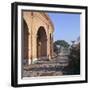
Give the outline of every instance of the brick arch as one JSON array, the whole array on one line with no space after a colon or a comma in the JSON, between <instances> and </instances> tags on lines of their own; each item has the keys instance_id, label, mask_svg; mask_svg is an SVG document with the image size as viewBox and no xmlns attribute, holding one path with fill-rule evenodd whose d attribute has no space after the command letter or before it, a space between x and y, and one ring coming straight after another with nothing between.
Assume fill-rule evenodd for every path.
<instances>
[{"instance_id":1,"label":"brick arch","mask_svg":"<svg viewBox=\"0 0 90 90\"><path fill-rule=\"evenodd\" d=\"M27 50L26 47L24 50L23 48L23 53L26 53L24 54L26 55L22 55L26 58L23 59L27 59L28 63L29 64L33 64L38 60L39 56L37 53L38 52L37 47L38 43L36 42L38 41L37 38L37 33L40 33L42 31L44 38L45 36L46 37L46 41L48 42L42 42L47 44L45 44L47 46L41 45L44 46L43 48L41 52L43 52L41 56L41 58L44 57L49 58L47 59L51 60L53 53L53 49L51 49L53 46L53 40L50 39L50 33L52 34L54 30L53 24L48 15L44 13L38 12L24 11L23 10L23 14L22 14L26 24L25 26L27 26L29 36L28 34L27 37L26 42L28 42L28 46L27 44L24 45L27 45ZM45 38L42 40L40 41L44 41ZM23 29L23 24L22 26L22 31ZM27 53L27 56L26 54Z\"/></svg>"},{"instance_id":2,"label":"brick arch","mask_svg":"<svg viewBox=\"0 0 90 90\"><path fill-rule=\"evenodd\" d=\"M45 28L42 26L40 26L37 32L37 58L39 59L43 59L47 57L47 37Z\"/></svg>"},{"instance_id":3,"label":"brick arch","mask_svg":"<svg viewBox=\"0 0 90 90\"><path fill-rule=\"evenodd\" d=\"M28 42L29 44L29 29L26 21L23 17L22 21L23 25L22 26L22 31L23 29L22 34L22 49L23 55L22 56L24 60L25 65L27 63L29 62L27 61L29 58L29 53L28 52L29 48L28 44L29 46Z\"/></svg>"}]
</instances>

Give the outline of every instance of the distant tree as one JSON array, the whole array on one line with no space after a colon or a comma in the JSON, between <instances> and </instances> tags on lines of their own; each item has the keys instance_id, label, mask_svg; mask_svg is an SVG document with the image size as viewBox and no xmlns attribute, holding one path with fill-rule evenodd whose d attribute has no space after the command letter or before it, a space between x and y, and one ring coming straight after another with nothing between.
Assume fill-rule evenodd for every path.
<instances>
[{"instance_id":1,"label":"distant tree","mask_svg":"<svg viewBox=\"0 0 90 90\"><path fill-rule=\"evenodd\" d=\"M58 40L54 42L54 44L59 45L65 48L67 48L71 45L67 44L69 43L64 40Z\"/></svg>"},{"instance_id":2,"label":"distant tree","mask_svg":"<svg viewBox=\"0 0 90 90\"><path fill-rule=\"evenodd\" d=\"M71 45L67 44L69 43L64 40L58 40L54 42L54 52L57 53L58 53L58 49L57 46L59 45L61 47L67 48Z\"/></svg>"}]
</instances>

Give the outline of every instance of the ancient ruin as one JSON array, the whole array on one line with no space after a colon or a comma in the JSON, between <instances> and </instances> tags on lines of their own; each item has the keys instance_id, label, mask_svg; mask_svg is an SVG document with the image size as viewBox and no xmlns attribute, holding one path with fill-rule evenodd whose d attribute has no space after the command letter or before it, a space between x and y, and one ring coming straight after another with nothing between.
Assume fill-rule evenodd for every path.
<instances>
[{"instance_id":1,"label":"ancient ruin","mask_svg":"<svg viewBox=\"0 0 90 90\"><path fill-rule=\"evenodd\" d=\"M46 14L48 13L42 12L38 12L26 11L22 11L22 32L23 30L22 35L22 57L25 63L30 64L32 64L36 62L36 61L41 59L44 60L46 59L51 60L51 59L53 56L53 35L54 29L53 24L48 15Z\"/></svg>"}]
</instances>

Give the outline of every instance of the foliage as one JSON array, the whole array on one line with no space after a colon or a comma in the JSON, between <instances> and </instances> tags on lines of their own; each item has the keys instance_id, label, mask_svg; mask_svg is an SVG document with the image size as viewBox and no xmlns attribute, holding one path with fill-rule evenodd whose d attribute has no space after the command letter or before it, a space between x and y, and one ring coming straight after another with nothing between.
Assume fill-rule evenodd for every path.
<instances>
[{"instance_id":1,"label":"foliage","mask_svg":"<svg viewBox=\"0 0 90 90\"><path fill-rule=\"evenodd\" d=\"M66 66L68 72L71 74L80 74L80 43L74 46L72 44L70 51L70 55L68 56L69 60L69 64L67 68Z\"/></svg>"},{"instance_id":2,"label":"foliage","mask_svg":"<svg viewBox=\"0 0 90 90\"><path fill-rule=\"evenodd\" d=\"M68 42L67 42L64 40L58 40L54 42L54 44L59 45L65 48L68 48L69 46Z\"/></svg>"},{"instance_id":3,"label":"foliage","mask_svg":"<svg viewBox=\"0 0 90 90\"><path fill-rule=\"evenodd\" d=\"M69 43L64 40L58 40L54 42L54 51L57 55L58 51L57 45L59 45L61 47L67 48L71 45L67 44Z\"/></svg>"}]
</instances>

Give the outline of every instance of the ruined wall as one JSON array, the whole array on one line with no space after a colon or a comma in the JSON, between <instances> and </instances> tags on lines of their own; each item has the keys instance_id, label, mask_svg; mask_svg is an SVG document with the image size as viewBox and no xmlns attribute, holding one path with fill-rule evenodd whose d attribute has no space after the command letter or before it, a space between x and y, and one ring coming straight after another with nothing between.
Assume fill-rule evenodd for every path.
<instances>
[{"instance_id":1,"label":"ruined wall","mask_svg":"<svg viewBox=\"0 0 90 90\"><path fill-rule=\"evenodd\" d=\"M53 25L50 19L47 14L41 12L37 12L23 11L22 18L26 21L28 28L29 35L28 33L29 36L27 37L29 38L28 41L28 52L27 50L28 54L28 57L24 59L28 60L28 62L29 64L37 60L37 33L40 27L43 27L45 30L47 38L47 56L46 57L50 59L51 59L51 58L53 54L53 47L52 49L53 45L52 47L53 43L52 45L53 40L50 40L50 34L52 38L53 36L53 32L54 30Z\"/></svg>"}]
</instances>

